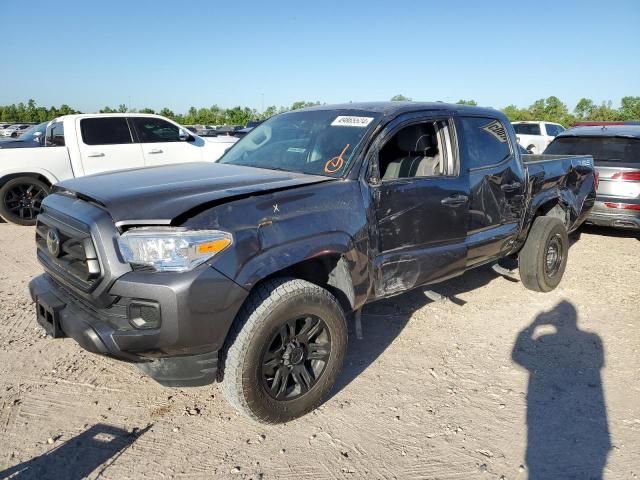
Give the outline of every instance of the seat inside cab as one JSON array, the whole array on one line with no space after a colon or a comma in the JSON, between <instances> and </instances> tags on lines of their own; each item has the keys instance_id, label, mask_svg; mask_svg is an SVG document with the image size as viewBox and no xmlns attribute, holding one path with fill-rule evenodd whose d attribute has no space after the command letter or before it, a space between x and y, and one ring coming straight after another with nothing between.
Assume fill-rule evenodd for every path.
<instances>
[{"instance_id":1,"label":"seat inside cab","mask_svg":"<svg viewBox=\"0 0 640 480\"><path fill-rule=\"evenodd\" d=\"M451 142L447 122L443 121L432 121L410 125L401 129L390 138L379 152L379 165L382 181L389 181L402 178L440 176L453 174L453 167L451 155Z\"/></svg>"}]
</instances>

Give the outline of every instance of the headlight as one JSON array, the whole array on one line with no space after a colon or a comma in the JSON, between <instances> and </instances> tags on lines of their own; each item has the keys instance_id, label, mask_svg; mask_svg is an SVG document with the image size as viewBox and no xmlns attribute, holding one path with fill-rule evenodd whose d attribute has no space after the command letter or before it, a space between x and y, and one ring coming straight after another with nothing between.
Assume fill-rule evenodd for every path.
<instances>
[{"instance_id":1,"label":"headlight","mask_svg":"<svg viewBox=\"0 0 640 480\"><path fill-rule=\"evenodd\" d=\"M119 237L118 243L121 254L126 262L151 266L158 271L171 271L180 272L190 270L203 263L232 244L233 238L231 234L223 231L215 230L189 230L177 228L145 227L130 229Z\"/></svg>"}]
</instances>

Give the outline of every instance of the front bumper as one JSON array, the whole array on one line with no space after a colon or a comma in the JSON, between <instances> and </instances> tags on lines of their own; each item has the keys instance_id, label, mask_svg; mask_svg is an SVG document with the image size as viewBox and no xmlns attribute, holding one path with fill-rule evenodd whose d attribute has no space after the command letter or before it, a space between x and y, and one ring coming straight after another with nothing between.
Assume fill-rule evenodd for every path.
<instances>
[{"instance_id":1,"label":"front bumper","mask_svg":"<svg viewBox=\"0 0 640 480\"><path fill-rule=\"evenodd\" d=\"M192 386L208 384L216 380L218 352L222 347L229 328L248 292L210 266L205 265L189 273L130 272L117 279L108 291L115 301L109 308L97 308L74 294L46 273L37 277L29 283L30 294L36 305L39 323L59 337L70 336L88 351L125 361L137 363L142 370L161 384L172 386ZM137 301L157 305L160 313L160 322L157 328L138 329L129 320L130 305Z\"/></svg>"}]
</instances>

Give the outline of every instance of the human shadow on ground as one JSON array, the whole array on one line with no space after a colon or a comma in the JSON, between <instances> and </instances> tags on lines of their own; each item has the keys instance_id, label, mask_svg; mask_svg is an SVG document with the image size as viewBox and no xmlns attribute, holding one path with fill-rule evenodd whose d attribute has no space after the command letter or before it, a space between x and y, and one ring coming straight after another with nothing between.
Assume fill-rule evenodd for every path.
<instances>
[{"instance_id":1,"label":"human shadow on ground","mask_svg":"<svg viewBox=\"0 0 640 480\"><path fill-rule=\"evenodd\" d=\"M32 479L45 480L52 479L79 480L85 478L97 469L101 468L98 477L130 446L142 435L150 429L152 425L129 432L120 428L104 424L97 424L48 452L32 459L0 471L0 479L18 479L23 480Z\"/></svg>"},{"instance_id":2,"label":"human shadow on ground","mask_svg":"<svg viewBox=\"0 0 640 480\"><path fill-rule=\"evenodd\" d=\"M484 266L468 272L463 275L437 285L417 288L408 292L369 304L364 307L362 314L362 321L364 337L361 341L356 338L353 319L353 315L349 316L349 343L343 368L327 400L335 395L348 385L372 364L393 342L402 331L416 311L434 301L425 296L425 291L432 289L450 301L458 305L465 305L464 301L458 298L459 294L479 288L493 281L511 281L500 276L493 271L490 266Z\"/></svg>"},{"instance_id":3,"label":"human shadow on ground","mask_svg":"<svg viewBox=\"0 0 640 480\"><path fill-rule=\"evenodd\" d=\"M528 480L553 479L601 479L611 445L603 387L600 372L604 365L603 343L599 336L579 329L577 312L571 303L563 301L550 311L539 314L531 324L519 333L512 351L512 360L529 371L527 398L527 439L526 462L529 473Z\"/></svg>"}]
</instances>

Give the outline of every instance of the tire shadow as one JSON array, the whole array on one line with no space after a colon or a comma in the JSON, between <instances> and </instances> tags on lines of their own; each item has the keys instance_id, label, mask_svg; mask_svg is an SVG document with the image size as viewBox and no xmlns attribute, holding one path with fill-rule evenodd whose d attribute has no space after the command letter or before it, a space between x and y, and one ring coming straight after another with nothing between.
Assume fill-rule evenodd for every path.
<instances>
[{"instance_id":1,"label":"tire shadow","mask_svg":"<svg viewBox=\"0 0 640 480\"><path fill-rule=\"evenodd\" d=\"M102 466L96 478L101 476L104 471L130 446L141 436L151 428L152 424L142 429L137 429L131 432L112 426L104 424L97 424L44 454L4 470L0 472L0 479L21 479L56 480L60 479L71 480L78 480L86 478L97 469Z\"/></svg>"}]
</instances>

